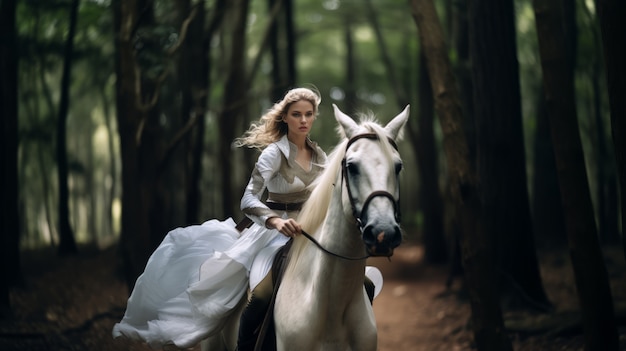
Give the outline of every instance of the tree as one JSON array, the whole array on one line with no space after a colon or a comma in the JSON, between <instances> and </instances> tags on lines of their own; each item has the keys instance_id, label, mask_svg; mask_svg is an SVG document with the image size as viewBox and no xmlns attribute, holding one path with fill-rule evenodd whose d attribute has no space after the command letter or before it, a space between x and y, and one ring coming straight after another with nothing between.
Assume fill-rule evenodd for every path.
<instances>
[{"instance_id":1,"label":"tree","mask_svg":"<svg viewBox=\"0 0 626 351\"><path fill-rule=\"evenodd\" d=\"M444 137L444 145L450 181L450 192L457 214L460 218L462 258L470 297L470 304L472 312L472 326L477 347L482 351L490 350L501 351L512 350L512 345L504 331L502 314L500 308L498 291L494 282L495 274L493 267L493 251L490 240L483 228L482 204L478 191L478 178L469 157L469 149L462 126L463 120L460 100L444 40L443 32L433 3L429 0L411 0L412 14L417 25L427 61L435 102L435 106Z\"/></svg>"},{"instance_id":2,"label":"tree","mask_svg":"<svg viewBox=\"0 0 626 351\"><path fill-rule=\"evenodd\" d=\"M618 170L621 208L621 224L624 253L626 258L626 207L626 101L624 101L623 94L626 89L626 70L624 66L626 59L626 53L624 49L624 44L626 37L623 21L626 15L626 2L618 0L595 0L601 29L604 58L608 88L613 142Z\"/></svg>"},{"instance_id":3,"label":"tree","mask_svg":"<svg viewBox=\"0 0 626 351\"><path fill-rule=\"evenodd\" d=\"M608 276L599 245L579 132L576 112L574 87L571 63L568 59L563 28L563 2L559 0L542 1L534 0L533 4L535 15L548 114L554 149L569 246L582 315L586 350L617 350L619 346L618 334L613 313L613 304L608 280Z\"/></svg>"},{"instance_id":4,"label":"tree","mask_svg":"<svg viewBox=\"0 0 626 351\"><path fill-rule=\"evenodd\" d=\"M473 113L476 125L477 159L477 168L482 190L485 226L489 240L494 242L498 265L504 274L500 276L502 282L509 282L503 276L511 277L517 284L509 285L511 294L516 291L512 287L522 287L526 296L530 297L536 305L549 307L549 303L542 285L535 249L528 196L523 137L518 66L515 34L513 0L471 0L469 8L469 44L472 67L474 105Z\"/></svg>"},{"instance_id":5,"label":"tree","mask_svg":"<svg viewBox=\"0 0 626 351\"><path fill-rule=\"evenodd\" d=\"M273 12L275 8L278 8L278 14L270 16L270 28L269 32L270 42L270 50L272 62L272 84L271 97L272 101L279 101L288 89L294 87L296 80L296 55L295 48L296 42L293 18L293 0L268 0L268 11Z\"/></svg>"},{"instance_id":6,"label":"tree","mask_svg":"<svg viewBox=\"0 0 626 351\"><path fill-rule=\"evenodd\" d=\"M420 174L417 178L419 183L419 201L424 218L423 233L423 241L425 249L425 260L430 263L444 263L447 259L447 255L443 227L443 206L438 183L438 169L433 126L434 115L432 93L430 86L430 81L423 54L423 47L420 53L418 84L419 101L417 118L411 118L407 126L407 130L410 135ZM376 35L379 52L387 71L387 79L395 94L397 105L401 110L409 101L408 88L397 79L392 60L374 7L371 0L366 0L366 13L369 21ZM418 126L413 122L418 119Z\"/></svg>"},{"instance_id":7,"label":"tree","mask_svg":"<svg viewBox=\"0 0 626 351\"><path fill-rule=\"evenodd\" d=\"M71 4L69 30L65 46L63 69L60 91L61 91L57 121L57 142L56 149L59 195L59 232L60 240L58 250L59 255L65 255L78 253L73 231L70 223L69 202L68 173L67 148L67 118L69 113L71 76L72 63L74 52L74 40L80 0L73 0Z\"/></svg>"},{"instance_id":8,"label":"tree","mask_svg":"<svg viewBox=\"0 0 626 351\"><path fill-rule=\"evenodd\" d=\"M231 10L234 18L232 24L232 37L230 43L229 61L230 65L228 71L225 85L222 110L219 119L220 136L219 141L219 153L222 187L222 208L226 216L232 216L235 208L232 196L232 179L231 174L232 168L231 143L234 138L236 122L245 114L248 76L245 69L246 29L249 4L249 0L238 0L231 3Z\"/></svg>"},{"instance_id":9,"label":"tree","mask_svg":"<svg viewBox=\"0 0 626 351\"><path fill-rule=\"evenodd\" d=\"M438 181L439 177L435 138L433 125L435 116L434 112L432 88L423 48L420 53L418 84L419 103L418 108L418 124L417 135L412 137L418 165L420 170L419 183L419 203L424 215L423 238L426 263L445 263L448 258L444 233L443 212L443 203ZM410 125L412 135L414 127Z\"/></svg>"},{"instance_id":10,"label":"tree","mask_svg":"<svg viewBox=\"0 0 626 351\"><path fill-rule=\"evenodd\" d=\"M18 187L18 107L17 95L18 87L17 74L18 68L16 35L16 1L12 0L0 2L0 74L2 78L0 82L0 140L0 166L2 170L0 174L0 186L2 190L2 203L0 207L0 220L2 263L2 270L0 278L0 317L4 318L10 315L10 308L9 289L19 278L21 270L19 244Z\"/></svg>"}]
</instances>

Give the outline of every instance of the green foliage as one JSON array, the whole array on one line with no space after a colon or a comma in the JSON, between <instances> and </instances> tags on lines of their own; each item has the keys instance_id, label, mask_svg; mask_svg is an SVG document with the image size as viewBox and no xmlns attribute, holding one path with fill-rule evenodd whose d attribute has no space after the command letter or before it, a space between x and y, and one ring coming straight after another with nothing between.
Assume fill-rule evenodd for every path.
<instances>
[{"instance_id":1,"label":"green foliage","mask_svg":"<svg viewBox=\"0 0 626 351\"><path fill-rule=\"evenodd\" d=\"M355 52L354 68L358 112L375 112L384 123L399 112L394 90L389 81L388 76L393 73L414 102L419 46L416 27L406 0L371 0L392 62L392 73L383 63L376 36L362 0L294 0L294 23L296 27L297 85L314 86L322 95L321 112L313 131L313 137L328 152L337 141L331 104L345 105L347 74L345 34L349 24ZM63 48L67 34L70 0L24 0L18 2L17 19L19 41L20 163L24 227L30 236L44 241L47 224L41 213L41 203L55 204L54 159L54 139ZM68 125L68 142L73 166L70 175L76 185L89 179L96 188L81 190L98 194L100 200L119 180L119 149L115 118L115 41L112 2L108 0L82 0L80 5L71 90L71 107ZM155 0L154 12L148 24L139 28L134 37L138 67L144 80L155 80L168 69L169 73L160 93L160 101L164 108L160 123L176 125L181 98L176 66L178 54L168 53L181 37L179 22L190 14L178 13L175 1ZM593 110L592 81L600 77L601 92L600 101L604 130L608 131L607 107L595 14L590 1L578 3L577 101L586 150L593 150L596 127L589 116ZM541 76L533 11L529 0L516 1L518 59L520 64L521 94L528 160L530 165L538 97L541 92ZM226 54L231 43L223 27L211 40L211 80L209 85L204 174L202 188L209 207L217 202L212 197L219 185L211 168L215 160L218 134L215 117L219 115L229 60ZM237 127L240 135L249 122L255 120L273 103L269 97L271 62L267 51L262 53L260 69L251 82L245 101L248 113L247 120ZM247 70L259 53L269 16L266 0L252 0L247 32ZM403 176L403 191L415 194L415 170L410 152L403 149L408 169ZM464 1L435 1L445 28L451 28L448 3L463 7ZM80 208L88 202L74 188L73 197ZM215 1L207 1L207 21L211 16ZM240 168L233 173L245 183L247 176ZM87 229L85 225L77 231L86 238ZM452 62L457 63L457 54L451 49ZM407 214L407 218L419 218L420 213ZM111 211L101 205L95 211ZM121 194L113 188L117 202ZM223 26L229 26L231 22L227 17ZM211 208L201 210L210 216ZM53 215L55 206L49 205Z\"/></svg>"}]
</instances>

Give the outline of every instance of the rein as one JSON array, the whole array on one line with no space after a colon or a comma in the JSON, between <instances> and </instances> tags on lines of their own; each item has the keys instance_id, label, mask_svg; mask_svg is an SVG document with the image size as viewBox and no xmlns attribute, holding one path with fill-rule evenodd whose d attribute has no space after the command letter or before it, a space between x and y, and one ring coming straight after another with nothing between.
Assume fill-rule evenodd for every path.
<instances>
[{"instance_id":1,"label":"rein","mask_svg":"<svg viewBox=\"0 0 626 351\"><path fill-rule=\"evenodd\" d=\"M342 178L345 180L353 215L360 231L363 232L363 224L360 217L374 197L381 196L389 198L392 202L394 207L394 211L397 221L400 217L398 203L393 195L386 191L382 190L373 191L367 198L364 203L360 214L356 208L354 198L352 197L351 190L348 179L346 161L345 156L342 162ZM341 255L333 252L325 248L312 236L303 230L300 232L321 250L325 253L338 258L355 261L362 260L369 258L372 255L368 254L361 257L350 257ZM378 140L379 138L376 133L362 133L351 138L346 145L346 151L354 141L364 138ZM398 149L397 145L393 139L388 138L389 142L396 150Z\"/></svg>"},{"instance_id":2,"label":"rein","mask_svg":"<svg viewBox=\"0 0 626 351\"><path fill-rule=\"evenodd\" d=\"M349 257L338 254L331 251L330 251L322 246L315 238L303 230L300 232L309 240L325 253L338 258L355 261L362 260L369 258L370 257L369 253L364 256L360 257Z\"/></svg>"}]
</instances>

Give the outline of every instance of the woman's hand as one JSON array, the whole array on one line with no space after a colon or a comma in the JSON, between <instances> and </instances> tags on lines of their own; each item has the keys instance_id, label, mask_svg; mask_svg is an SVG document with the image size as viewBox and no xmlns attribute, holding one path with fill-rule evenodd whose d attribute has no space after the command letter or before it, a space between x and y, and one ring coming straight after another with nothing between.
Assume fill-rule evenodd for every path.
<instances>
[{"instance_id":1,"label":"woman's hand","mask_svg":"<svg viewBox=\"0 0 626 351\"><path fill-rule=\"evenodd\" d=\"M270 217L266 222L266 226L277 230L284 235L288 237L295 237L301 233L301 226L295 220L290 218L288 219L283 219L279 217Z\"/></svg>"}]
</instances>

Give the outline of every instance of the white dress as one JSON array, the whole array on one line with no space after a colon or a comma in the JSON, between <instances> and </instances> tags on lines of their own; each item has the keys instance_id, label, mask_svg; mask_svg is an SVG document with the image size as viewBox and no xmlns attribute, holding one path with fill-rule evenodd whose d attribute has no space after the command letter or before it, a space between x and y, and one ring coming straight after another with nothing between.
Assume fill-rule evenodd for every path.
<instances>
[{"instance_id":1,"label":"white dress","mask_svg":"<svg viewBox=\"0 0 626 351\"><path fill-rule=\"evenodd\" d=\"M264 190L268 190L268 202L299 203L308 199L309 192L306 188L321 172L326 161L326 155L314 142L307 141L314 151L309 171L305 170L295 161L296 147L285 137L263 149L241 200L242 211L255 223L241 233L236 230L234 221L230 218L224 221L210 220L202 224L172 230L150 257L143 273L137 280L122 321L113 327L113 336L143 340L156 349L170 343L182 348L192 347L219 329L248 288L253 289L269 271L275 252L289 240L277 231L264 226L265 221L271 216L294 217L297 213L270 210L261 200Z\"/></svg>"}]
</instances>

